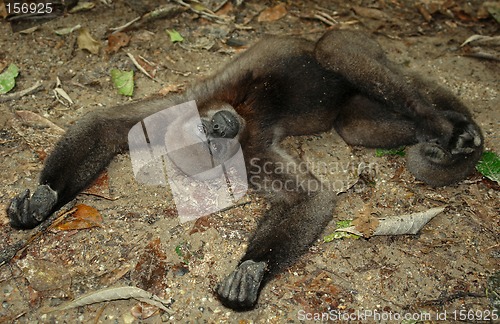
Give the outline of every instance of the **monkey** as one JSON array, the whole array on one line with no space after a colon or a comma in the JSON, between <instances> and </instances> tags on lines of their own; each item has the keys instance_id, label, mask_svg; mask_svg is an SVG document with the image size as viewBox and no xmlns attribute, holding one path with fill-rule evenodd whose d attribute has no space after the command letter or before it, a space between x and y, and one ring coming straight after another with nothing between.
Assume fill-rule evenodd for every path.
<instances>
[{"instance_id":1,"label":"monkey","mask_svg":"<svg viewBox=\"0 0 500 324\"><path fill-rule=\"evenodd\" d=\"M115 155L127 149L127 133L131 127L152 114L190 100L195 100L202 120L201 125L195 125L184 134L173 134L168 136L188 136L201 131L214 142L222 138L238 140L243 150L246 167L257 180L258 193L267 197L271 203L249 240L247 249L236 268L214 290L223 305L235 310L242 311L254 308L261 290L272 278L292 264L314 243L331 219L334 211L334 195L328 191L310 191L303 183L319 181L310 171L297 168L288 173L264 172L264 166L280 163L300 163L279 147L283 137L316 134L334 129L348 145L378 148L391 148L407 146L407 167L416 179L435 187L455 184L470 174L482 154L484 139L468 108L450 91L409 71L390 61L379 44L369 36L357 31L333 30L327 32L315 42L291 37L269 37L256 43L210 77L196 83L183 93L140 101L89 113L69 129L46 159L37 187L31 196L29 188L12 199L7 209L11 224L15 228L26 229L35 227L88 186L108 164ZM258 185L265 180L292 181L294 188L276 190ZM232 147L213 148L215 156L222 151L231 153ZM198 172L184 165L186 173ZM226 158L222 152L220 158Z\"/></svg>"}]
</instances>

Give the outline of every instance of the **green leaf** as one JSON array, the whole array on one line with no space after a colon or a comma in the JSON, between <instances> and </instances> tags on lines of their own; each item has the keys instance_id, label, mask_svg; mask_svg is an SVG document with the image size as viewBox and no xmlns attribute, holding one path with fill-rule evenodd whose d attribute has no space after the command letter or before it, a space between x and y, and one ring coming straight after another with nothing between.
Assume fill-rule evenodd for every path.
<instances>
[{"instance_id":1,"label":"green leaf","mask_svg":"<svg viewBox=\"0 0 500 324\"><path fill-rule=\"evenodd\" d=\"M381 157L387 155L394 155L405 156L405 152L404 151L405 147L399 147L401 148L391 149L376 149L376 155L377 157Z\"/></svg>"},{"instance_id":2,"label":"green leaf","mask_svg":"<svg viewBox=\"0 0 500 324\"><path fill-rule=\"evenodd\" d=\"M184 256L184 254L182 250L182 244L180 244L176 246L175 249L175 253L181 258L185 257Z\"/></svg>"},{"instance_id":3,"label":"green leaf","mask_svg":"<svg viewBox=\"0 0 500 324\"><path fill-rule=\"evenodd\" d=\"M326 243L330 242L334 240L346 238L358 239L361 237L360 236L346 232L332 232L334 233L324 236L323 241ZM346 228L352 226L352 220L342 220L336 222L336 227L339 228Z\"/></svg>"},{"instance_id":4,"label":"green leaf","mask_svg":"<svg viewBox=\"0 0 500 324\"><path fill-rule=\"evenodd\" d=\"M185 39L180 35L180 33L175 30L168 30L167 28L166 32L169 34L171 42L174 43L179 42L181 42Z\"/></svg>"},{"instance_id":5,"label":"green leaf","mask_svg":"<svg viewBox=\"0 0 500 324\"><path fill-rule=\"evenodd\" d=\"M132 96L134 88L133 71L121 71L117 69L112 69L111 72L112 81L115 86L118 90L119 93L126 96Z\"/></svg>"},{"instance_id":6,"label":"green leaf","mask_svg":"<svg viewBox=\"0 0 500 324\"><path fill-rule=\"evenodd\" d=\"M336 227L339 228L346 228L352 226L352 220L341 220L336 222Z\"/></svg>"},{"instance_id":7,"label":"green leaf","mask_svg":"<svg viewBox=\"0 0 500 324\"><path fill-rule=\"evenodd\" d=\"M499 155L494 152L490 151L483 152L483 154L481 159L476 166L476 168L482 175L491 180L500 183L500 159Z\"/></svg>"},{"instance_id":8,"label":"green leaf","mask_svg":"<svg viewBox=\"0 0 500 324\"><path fill-rule=\"evenodd\" d=\"M19 71L18 67L14 64L10 64L8 68L2 73L0 75L0 94L4 94L8 92L14 88L15 84L15 78L19 75Z\"/></svg>"}]
</instances>

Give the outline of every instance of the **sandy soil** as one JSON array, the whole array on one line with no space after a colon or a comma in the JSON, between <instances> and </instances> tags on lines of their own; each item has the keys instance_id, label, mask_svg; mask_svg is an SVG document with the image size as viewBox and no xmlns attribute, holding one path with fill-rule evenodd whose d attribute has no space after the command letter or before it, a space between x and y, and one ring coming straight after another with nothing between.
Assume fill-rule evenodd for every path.
<instances>
[{"instance_id":1,"label":"sandy soil","mask_svg":"<svg viewBox=\"0 0 500 324\"><path fill-rule=\"evenodd\" d=\"M238 314L221 306L212 293L218 282L234 268L245 249L246 241L266 207L266 202L250 193L242 205L196 222L179 224L170 192L163 188L144 186L134 182L129 155L125 154L114 159L108 169L104 196L80 194L75 203L94 206L105 219L100 227L71 231L48 230L35 238L9 262L0 267L0 322L63 322L130 323L151 315L142 322L294 322L322 315L377 313L384 316L380 322L387 322L390 316L400 322L398 315L408 314L421 319L473 322L493 311L492 304L485 294L488 278L500 269L500 209L498 188L474 175L454 186L433 189L415 180L405 168L405 159L401 157L376 157L374 150L347 146L333 131L321 135L286 139L283 145L292 155L337 166L327 174L318 169L318 177L347 186L357 179L357 167L362 163L376 165L375 184L361 192L341 195L332 220L351 219L366 206L385 216L423 211L436 206L449 206L417 235L338 240L328 243L319 240L300 261L265 287L255 310ZM119 0L109 6L97 1L95 9L55 19L29 34L13 33L6 21L0 21L0 64L16 63L21 71L15 91L25 89L39 81L43 81L43 90L16 100L0 103L0 166L2 170L0 198L1 249L33 235L30 231L16 231L10 228L4 211L11 198L26 188L35 188L44 156L59 135L39 126L20 122L15 112L19 110L34 112L64 129L84 114L99 106L110 107L131 100L117 94L110 80L110 69L136 70L134 100L145 98L168 86L187 86L194 79L205 76L241 50L224 43L249 44L269 34L294 35L316 40L327 27L320 20L303 18L318 10L328 12L339 23L336 27L364 30L374 35L392 59L449 87L470 107L484 134L487 149L500 152L499 67L497 62L463 56L459 45L473 34L495 35L499 28L493 19L468 20L466 16L435 14L433 21L427 23L410 1L379 1L374 6L387 16L370 18L366 12L352 10L352 5L339 1L289 2L286 17L270 22L258 22L257 15L271 3L251 1L244 8L227 14L252 29L242 29L201 19L196 14L185 12L171 19L154 21L127 33L131 40L128 46L109 56L103 51L96 55L77 49L76 34L57 36L53 30L81 24L105 47L109 27L122 25L138 15ZM170 301L168 312L138 306L135 300L104 302L62 311L45 312L81 295L107 287L140 286ZM138 72L127 57L126 52L142 56L158 65L155 82ZM55 99L53 91L57 77L75 104L66 107ZM175 29L185 37L184 43L171 44L165 29ZM324 233L332 233L336 225L333 220ZM472 2L471 12L477 12L480 2ZM470 311L476 312L472 318L460 318Z\"/></svg>"}]
</instances>

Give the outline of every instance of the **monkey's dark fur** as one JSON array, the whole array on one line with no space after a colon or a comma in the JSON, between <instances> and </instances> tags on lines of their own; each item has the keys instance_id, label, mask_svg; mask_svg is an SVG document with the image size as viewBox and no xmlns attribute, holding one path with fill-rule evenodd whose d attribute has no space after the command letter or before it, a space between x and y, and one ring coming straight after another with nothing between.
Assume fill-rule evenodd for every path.
<instances>
[{"instance_id":1,"label":"monkey's dark fur","mask_svg":"<svg viewBox=\"0 0 500 324\"><path fill-rule=\"evenodd\" d=\"M89 185L117 153L126 149L128 131L135 124L153 113L190 100L196 100L201 116L213 116L214 111L227 111L217 117L221 120L238 119L241 124L230 128L242 146L248 169L252 158L259 164L293 160L277 147L284 136L313 134L334 128L348 144L387 148L409 145L407 166L415 177L433 186L449 185L460 181L472 171L483 150L483 138L468 109L450 92L400 68L388 60L377 43L359 33L347 31L331 31L315 43L300 39L273 37L261 41L231 62L213 76L196 84L185 94L139 102L93 112L71 127L47 159L40 178L40 184L32 196L28 190L13 199L7 211L13 227L32 229ZM310 192L298 185L294 190L283 192L267 192L272 199L272 205L260 223L239 266L217 288L218 297L227 307L242 310L254 307L261 289L265 283L304 253L331 219L334 193L328 192ZM312 174L305 172L300 174L285 174L264 175L281 181L302 179L318 181Z\"/></svg>"}]
</instances>

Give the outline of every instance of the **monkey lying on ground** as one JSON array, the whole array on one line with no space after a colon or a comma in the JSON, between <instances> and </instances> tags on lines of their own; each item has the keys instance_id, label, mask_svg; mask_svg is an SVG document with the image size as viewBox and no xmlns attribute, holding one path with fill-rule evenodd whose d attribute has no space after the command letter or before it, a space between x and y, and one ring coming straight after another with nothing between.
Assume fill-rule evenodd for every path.
<instances>
[{"instance_id":1,"label":"monkey lying on ground","mask_svg":"<svg viewBox=\"0 0 500 324\"><path fill-rule=\"evenodd\" d=\"M482 153L483 137L469 110L450 92L401 69L387 59L379 45L360 33L348 31L330 31L315 43L300 39L275 37L262 40L235 59L213 76L196 84L185 93L96 111L89 114L69 129L46 160L39 184L31 197L29 189L12 199L8 211L12 226L19 228L33 228L87 187L108 164L115 154L126 149L128 131L132 126L153 113L195 99L203 122L202 128L193 126L192 133L203 131L209 139L225 138L236 139L241 143L247 167L276 163L289 163L294 159L278 148L284 136L315 134L334 128L348 144L370 147L391 148L408 145L407 166L415 177L433 186L449 185L458 182L471 172ZM261 179L269 178L280 181L291 180L298 185L290 190L273 192L268 188L260 187L261 192L270 196L271 204L248 243L248 248L237 268L218 286L216 292L223 304L237 310L249 309L255 306L261 288L275 275L293 262L308 249L331 219L334 193L326 191L311 192L302 186L303 180L320 181L306 170L298 169L288 174L263 174Z\"/></svg>"}]
</instances>

